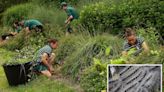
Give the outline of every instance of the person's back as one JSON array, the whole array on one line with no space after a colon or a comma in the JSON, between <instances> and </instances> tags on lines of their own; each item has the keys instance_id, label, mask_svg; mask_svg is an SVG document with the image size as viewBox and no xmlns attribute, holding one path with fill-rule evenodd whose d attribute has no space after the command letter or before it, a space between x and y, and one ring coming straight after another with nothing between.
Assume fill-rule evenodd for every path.
<instances>
[{"instance_id":1,"label":"person's back","mask_svg":"<svg viewBox=\"0 0 164 92\"><path fill-rule=\"evenodd\" d=\"M24 23L24 27L29 27L30 31L31 30L37 26L43 26L43 24L37 20L33 19L29 19L31 20L26 20Z\"/></svg>"},{"instance_id":2,"label":"person's back","mask_svg":"<svg viewBox=\"0 0 164 92\"><path fill-rule=\"evenodd\" d=\"M70 16L72 15L73 17L73 19L78 19L79 17L79 16L76 10L74 10L76 9L70 6L68 6L66 10L67 15Z\"/></svg>"},{"instance_id":3,"label":"person's back","mask_svg":"<svg viewBox=\"0 0 164 92\"><path fill-rule=\"evenodd\" d=\"M37 51L36 60L37 62L41 62L41 56L44 54L42 53L46 53L50 56L52 52L53 49L48 45L46 45Z\"/></svg>"},{"instance_id":4,"label":"person's back","mask_svg":"<svg viewBox=\"0 0 164 92\"><path fill-rule=\"evenodd\" d=\"M39 32L43 32L43 24L39 21L35 19L31 19L29 20L23 20L19 22L19 25L23 27L26 31L28 33L32 32L30 31L32 30L36 31L38 33Z\"/></svg>"}]
</instances>

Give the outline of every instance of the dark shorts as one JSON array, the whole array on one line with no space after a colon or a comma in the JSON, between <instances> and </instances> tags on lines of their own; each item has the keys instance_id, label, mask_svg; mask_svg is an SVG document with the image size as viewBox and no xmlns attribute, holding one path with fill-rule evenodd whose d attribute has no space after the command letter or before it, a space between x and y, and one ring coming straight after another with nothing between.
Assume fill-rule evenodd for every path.
<instances>
[{"instance_id":1,"label":"dark shorts","mask_svg":"<svg viewBox=\"0 0 164 92\"><path fill-rule=\"evenodd\" d=\"M37 63L34 67L33 69L38 72L44 71L49 69L48 68L48 67L41 63Z\"/></svg>"},{"instance_id":2,"label":"dark shorts","mask_svg":"<svg viewBox=\"0 0 164 92\"><path fill-rule=\"evenodd\" d=\"M74 19L72 19L70 20L70 24L68 24L66 28L66 32L71 33L73 32L73 30L71 26L71 21L72 23Z\"/></svg>"}]
</instances>

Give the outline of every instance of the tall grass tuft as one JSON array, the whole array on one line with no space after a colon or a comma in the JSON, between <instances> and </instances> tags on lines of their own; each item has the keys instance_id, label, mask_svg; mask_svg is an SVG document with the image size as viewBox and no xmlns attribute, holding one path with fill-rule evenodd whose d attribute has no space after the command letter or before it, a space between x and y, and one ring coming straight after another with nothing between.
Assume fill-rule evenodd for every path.
<instances>
[{"instance_id":1,"label":"tall grass tuft","mask_svg":"<svg viewBox=\"0 0 164 92\"><path fill-rule=\"evenodd\" d=\"M81 72L86 68L93 64L92 59L94 58L92 57L97 57L100 53L104 52L107 47L111 47L113 50L113 56L118 56L121 50L122 44L121 46L122 40L117 37L113 37L112 35L104 35L100 36L100 35L94 37L87 35L81 35L75 36L71 35L68 37L66 37L64 41L60 41L61 47L60 45L57 51L58 54L57 55L58 60L64 60L64 65L62 69L63 74L66 75L67 75L73 79L77 79L80 72ZM115 41L117 38L117 42Z\"/></svg>"},{"instance_id":2,"label":"tall grass tuft","mask_svg":"<svg viewBox=\"0 0 164 92\"><path fill-rule=\"evenodd\" d=\"M12 26L12 23L16 20L26 19L28 16L30 12L34 11L35 5L34 5L31 3L25 3L27 4L22 4L11 7L6 10L3 14L3 16L2 21L4 26Z\"/></svg>"}]
</instances>

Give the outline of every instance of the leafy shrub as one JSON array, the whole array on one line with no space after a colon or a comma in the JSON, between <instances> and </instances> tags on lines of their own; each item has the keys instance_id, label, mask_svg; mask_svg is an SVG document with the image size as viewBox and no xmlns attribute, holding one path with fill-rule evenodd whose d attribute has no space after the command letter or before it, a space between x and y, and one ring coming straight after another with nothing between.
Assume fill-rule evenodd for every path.
<instances>
[{"instance_id":1,"label":"leafy shrub","mask_svg":"<svg viewBox=\"0 0 164 92\"><path fill-rule=\"evenodd\" d=\"M110 22L108 15L108 12L110 12L109 9L111 8L107 8L105 5L105 3L101 2L102 3L98 3L87 6L86 5L82 11L81 10L80 16L80 20L79 20L83 27L84 26L86 29L87 27L90 31L94 30L92 31L104 31L100 29L105 29L105 27L110 27L108 22ZM95 30L98 29L100 30Z\"/></svg>"},{"instance_id":2,"label":"leafy shrub","mask_svg":"<svg viewBox=\"0 0 164 92\"><path fill-rule=\"evenodd\" d=\"M107 63L109 62L101 63L103 62L98 59L94 58L93 59L94 64L91 66L85 69L82 74L80 82L81 86L84 88L85 92L100 92L102 90L106 90L106 86L107 78L106 79L107 71Z\"/></svg>"},{"instance_id":3,"label":"leafy shrub","mask_svg":"<svg viewBox=\"0 0 164 92\"><path fill-rule=\"evenodd\" d=\"M106 90L107 85L106 87L107 77L106 79L107 71L107 64L110 64L110 60L113 59L108 57L111 56L112 56L112 48L110 47L105 47L107 48L103 48L106 50L102 52L97 55L96 58L94 56L92 59L93 64L87 68L85 68L81 74L80 83L80 84L84 89L87 92L99 92L103 90Z\"/></svg>"},{"instance_id":4,"label":"leafy shrub","mask_svg":"<svg viewBox=\"0 0 164 92\"><path fill-rule=\"evenodd\" d=\"M93 58L93 60L94 64L89 67L84 69L84 71L82 71L81 75L80 84L84 89L87 92L100 92L102 90L106 89L106 85L103 84L106 84L106 73L107 75L106 70L107 70L106 68L107 64L110 64L111 62L111 60L120 61L121 57L123 59L121 56L120 59L113 59L112 57L112 59L105 57L104 59L101 55L101 57L98 58L100 59ZM138 63L136 64L163 64L164 61L163 56L164 52L163 54L163 49L161 48L162 49L154 50L149 50L151 51L147 54L142 53L138 56L137 57L127 56L129 57L125 59L128 60L127 64L130 60L130 64L134 63L134 64Z\"/></svg>"},{"instance_id":5,"label":"leafy shrub","mask_svg":"<svg viewBox=\"0 0 164 92\"><path fill-rule=\"evenodd\" d=\"M104 72L97 71L96 69L91 69L95 67L93 66L89 68L88 68L83 72L82 77L80 83L83 88L84 88L85 92L102 92L100 91L106 89L106 80L107 82L106 78L107 80L106 76L106 73L103 73L106 71L106 67L104 71Z\"/></svg>"},{"instance_id":6,"label":"leafy shrub","mask_svg":"<svg viewBox=\"0 0 164 92\"><path fill-rule=\"evenodd\" d=\"M119 33L122 28L127 27L131 27L135 26L140 27L144 27L144 28L153 26L154 27L160 30L162 30L163 24L163 18L161 12L163 11L162 6L163 2L159 0L150 0L146 1L140 0L125 0L121 3L112 3L112 0L109 5L109 3L102 2L83 7L85 8L81 11L81 13L80 20L79 20L82 25L87 28L94 31L95 32L100 31L102 32L108 30L112 31L112 33ZM96 30L97 29L99 30Z\"/></svg>"},{"instance_id":7,"label":"leafy shrub","mask_svg":"<svg viewBox=\"0 0 164 92\"><path fill-rule=\"evenodd\" d=\"M32 11L34 10L35 5L34 5L30 3L26 3L28 4L23 4L17 5L7 9L3 14L3 18L2 21L5 27L7 24L7 26L11 26L14 21L17 20L22 20L24 17L24 19L29 16L27 15Z\"/></svg>"},{"instance_id":8,"label":"leafy shrub","mask_svg":"<svg viewBox=\"0 0 164 92\"><path fill-rule=\"evenodd\" d=\"M133 62L137 63L138 64L162 64L162 67L164 64L164 57L163 59L164 53L164 49L163 48L157 49L157 48L154 50L151 49L149 53L147 54L143 54L139 56L134 59L133 58ZM163 69L164 71L164 67L162 70L163 71L162 74L164 74L164 73Z\"/></svg>"},{"instance_id":9,"label":"leafy shrub","mask_svg":"<svg viewBox=\"0 0 164 92\"><path fill-rule=\"evenodd\" d=\"M163 56L164 54L162 49L157 49L159 50L150 50L149 54L143 54L136 58L135 61L137 63L144 64L145 63L150 64L148 63L155 64L163 64L164 62Z\"/></svg>"},{"instance_id":10,"label":"leafy shrub","mask_svg":"<svg viewBox=\"0 0 164 92\"><path fill-rule=\"evenodd\" d=\"M138 29L137 31L138 35L144 37L145 41L148 42L148 46L149 44L152 48L150 49L155 49L161 45L158 44L164 42L162 41L159 42L159 35L157 34L159 34L157 30L154 28L148 28L146 29Z\"/></svg>"}]
</instances>

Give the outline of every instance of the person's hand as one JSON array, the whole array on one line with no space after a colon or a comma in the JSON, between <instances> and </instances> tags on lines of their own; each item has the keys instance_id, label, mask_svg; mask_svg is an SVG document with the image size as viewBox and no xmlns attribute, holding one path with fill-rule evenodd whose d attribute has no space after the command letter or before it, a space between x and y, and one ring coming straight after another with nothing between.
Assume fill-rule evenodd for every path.
<instances>
[{"instance_id":1,"label":"person's hand","mask_svg":"<svg viewBox=\"0 0 164 92\"><path fill-rule=\"evenodd\" d=\"M65 24L69 24L70 22L70 20L66 20L65 23Z\"/></svg>"},{"instance_id":2,"label":"person's hand","mask_svg":"<svg viewBox=\"0 0 164 92\"><path fill-rule=\"evenodd\" d=\"M54 72L54 68L51 66L49 69L50 72Z\"/></svg>"},{"instance_id":3,"label":"person's hand","mask_svg":"<svg viewBox=\"0 0 164 92\"><path fill-rule=\"evenodd\" d=\"M67 28L68 24L69 26L70 21L66 20L65 23L64 28Z\"/></svg>"},{"instance_id":4,"label":"person's hand","mask_svg":"<svg viewBox=\"0 0 164 92\"><path fill-rule=\"evenodd\" d=\"M11 32L12 35L16 35L18 33L16 32Z\"/></svg>"},{"instance_id":5,"label":"person's hand","mask_svg":"<svg viewBox=\"0 0 164 92\"><path fill-rule=\"evenodd\" d=\"M66 19L64 23L67 24L68 22Z\"/></svg>"}]
</instances>

